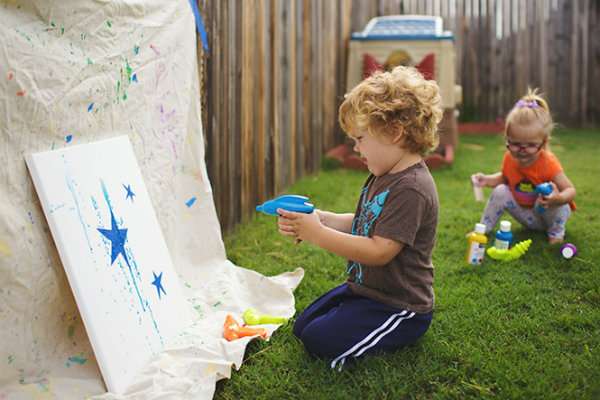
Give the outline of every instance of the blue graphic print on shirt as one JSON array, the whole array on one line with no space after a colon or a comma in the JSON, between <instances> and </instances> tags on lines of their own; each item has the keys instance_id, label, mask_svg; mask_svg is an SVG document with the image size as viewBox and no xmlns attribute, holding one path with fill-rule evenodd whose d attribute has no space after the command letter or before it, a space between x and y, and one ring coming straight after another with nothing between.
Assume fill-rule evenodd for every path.
<instances>
[{"instance_id":1,"label":"blue graphic print on shirt","mask_svg":"<svg viewBox=\"0 0 600 400\"><path fill-rule=\"evenodd\" d=\"M362 236L368 236L373 225L381 213L390 190L388 189L376 195L369 201L367 201L367 195L368 187L364 187L361 196L361 205L359 215L354 218L352 225L352 234ZM362 265L356 261L349 260L346 273L351 274L356 268L356 273L354 278L356 283L361 284L363 276L362 271Z\"/></svg>"}]
</instances>

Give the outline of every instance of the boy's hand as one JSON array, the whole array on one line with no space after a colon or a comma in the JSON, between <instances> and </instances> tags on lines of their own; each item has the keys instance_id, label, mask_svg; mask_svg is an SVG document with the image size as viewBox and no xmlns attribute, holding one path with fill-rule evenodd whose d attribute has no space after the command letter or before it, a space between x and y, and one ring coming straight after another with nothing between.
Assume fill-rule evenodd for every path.
<instances>
[{"instance_id":1,"label":"boy's hand","mask_svg":"<svg viewBox=\"0 0 600 400\"><path fill-rule=\"evenodd\" d=\"M546 196L538 196L537 202L543 207L545 208L558 206L564 204L559 190L555 183L551 181L550 184L552 187L552 193Z\"/></svg>"},{"instance_id":2,"label":"boy's hand","mask_svg":"<svg viewBox=\"0 0 600 400\"><path fill-rule=\"evenodd\" d=\"M279 232L286 236L291 236L303 241L313 242L316 233L322 226L318 213L314 212L309 214L292 212L281 209L276 209L279 215L278 222Z\"/></svg>"}]
</instances>

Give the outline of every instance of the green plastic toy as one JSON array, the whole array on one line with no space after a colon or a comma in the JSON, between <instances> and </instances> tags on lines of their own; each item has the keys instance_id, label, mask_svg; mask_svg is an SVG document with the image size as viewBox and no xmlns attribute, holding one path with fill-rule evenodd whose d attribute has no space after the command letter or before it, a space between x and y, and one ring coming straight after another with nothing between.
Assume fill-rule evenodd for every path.
<instances>
[{"instance_id":1,"label":"green plastic toy","mask_svg":"<svg viewBox=\"0 0 600 400\"><path fill-rule=\"evenodd\" d=\"M275 324L282 324L287 322L288 318L283 317L279 317L266 314L259 314L254 308L248 308L243 314L243 318L246 324L249 325Z\"/></svg>"},{"instance_id":2,"label":"green plastic toy","mask_svg":"<svg viewBox=\"0 0 600 400\"><path fill-rule=\"evenodd\" d=\"M491 247L486 250L487 254L493 259L506 262L514 260L519 258L526 253L532 242L531 238L526 240L518 243L508 250L502 249L498 249L495 247Z\"/></svg>"}]
</instances>

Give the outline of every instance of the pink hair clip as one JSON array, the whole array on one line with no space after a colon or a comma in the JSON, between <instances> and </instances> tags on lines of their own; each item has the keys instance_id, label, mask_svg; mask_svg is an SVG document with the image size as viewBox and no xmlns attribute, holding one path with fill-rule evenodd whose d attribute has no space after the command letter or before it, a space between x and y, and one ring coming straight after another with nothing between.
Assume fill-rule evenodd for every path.
<instances>
[{"instance_id":1,"label":"pink hair clip","mask_svg":"<svg viewBox=\"0 0 600 400\"><path fill-rule=\"evenodd\" d=\"M515 107L521 108L526 107L533 109L538 108L539 106L539 104L534 100L526 101L528 100L519 100L515 105Z\"/></svg>"}]
</instances>

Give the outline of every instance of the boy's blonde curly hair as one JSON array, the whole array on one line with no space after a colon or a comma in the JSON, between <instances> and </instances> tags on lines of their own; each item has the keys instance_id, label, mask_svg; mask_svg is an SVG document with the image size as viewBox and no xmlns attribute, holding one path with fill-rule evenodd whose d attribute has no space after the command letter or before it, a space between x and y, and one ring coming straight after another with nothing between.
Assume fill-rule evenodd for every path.
<instances>
[{"instance_id":1,"label":"boy's blonde curly hair","mask_svg":"<svg viewBox=\"0 0 600 400\"><path fill-rule=\"evenodd\" d=\"M437 129L442 117L441 98L438 85L433 81L428 81L415 69L411 67L398 66L389 72L378 72L363 81L351 90L346 96L339 109L339 123L348 136L355 137L366 130L370 135L394 137L399 132L404 132L403 146L410 151L424 156L437 147L439 140Z\"/></svg>"}]
</instances>

